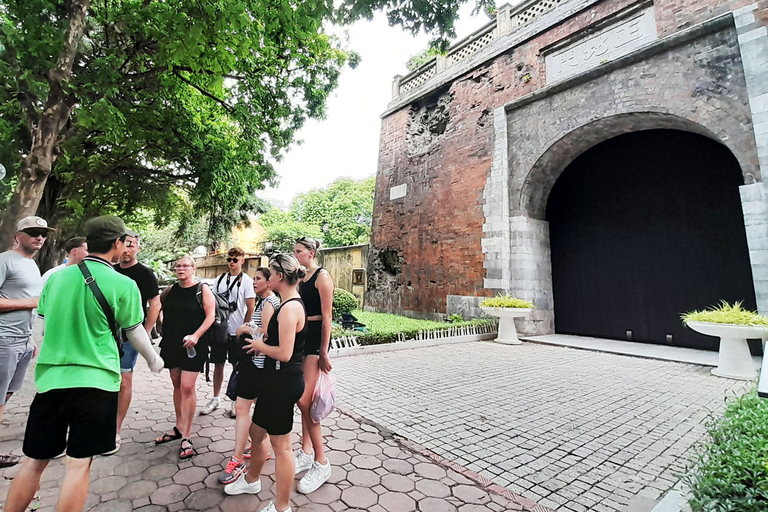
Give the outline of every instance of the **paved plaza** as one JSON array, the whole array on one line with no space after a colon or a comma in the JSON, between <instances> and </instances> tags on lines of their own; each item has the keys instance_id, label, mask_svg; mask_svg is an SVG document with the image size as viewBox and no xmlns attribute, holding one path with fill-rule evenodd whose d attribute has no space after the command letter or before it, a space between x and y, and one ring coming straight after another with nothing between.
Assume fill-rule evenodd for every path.
<instances>
[{"instance_id":1,"label":"paved plaza","mask_svg":"<svg viewBox=\"0 0 768 512\"><path fill-rule=\"evenodd\" d=\"M373 512L408 512L595 511L648 512L659 498L677 482L692 444L702 437L709 412L722 410L724 398L744 392L750 384L712 377L706 367L526 343L520 346L506 346L488 342L470 342L334 359L340 409L324 422L329 458L335 466L332 482L309 496L294 494L294 510L315 511L365 510ZM178 461L178 442L155 447L153 438L172 427L173 411L168 371L152 376L141 359L136 373L134 401L123 431L123 446L116 456L95 458L87 510L118 512L133 510L150 511L207 510L226 512L259 510L273 495L273 461L266 464L265 489L259 496L226 497L215 478L227 462L233 445L234 423L219 409L209 416L196 417L193 433L198 455L190 461ZM29 372L25 390L10 402L0 432L0 452L20 453L26 415L35 388ZM33 506L39 512L52 511L64 472L63 459L52 461ZM4 499L17 468L0 469L0 502ZM198 384L199 406L206 402L210 388L201 375Z\"/></svg>"},{"instance_id":2,"label":"paved plaza","mask_svg":"<svg viewBox=\"0 0 768 512\"><path fill-rule=\"evenodd\" d=\"M487 342L474 342L335 359L335 367L339 377L339 401L365 417L537 503L562 511L650 511L656 501L675 484L685 467L690 448L704 434L704 424L710 412L722 410L725 397L743 393L750 384L711 376L709 367L637 358L528 343L514 347Z\"/></svg>"},{"instance_id":3,"label":"paved plaza","mask_svg":"<svg viewBox=\"0 0 768 512\"><path fill-rule=\"evenodd\" d=\"M224 417L222 408L207 416L196 417L192 438L199 454L189 461L180 462L178 456L179 441L157 446L152 440L173 426L172 390L167 370L158 375L150 374L141 358L134 379L134 399L123 430L123 446L116 456L95 458L86 510L110 512L138 511L147 512L194 510L229 512L260 510L274 495L274 461L267 462L262 480L265 489L259 495L226 496L216 478L226 464L233 448L234 420ZM309 512L360 511L381 512L461 512L544 511L526 500L511 501L453 470L404 446L401 440L356 416L336 411L324 422L328 458L335 467L331 481L310 495L293 494L294 511ZM28 408L34 393L33 369L29 370L24 390L9 403L0 431L0 453L20 453ZM64 458L51 462L43 478L41 489L29 509L39 512L53 511L64 472ZM18 470L17 466L0 471L0 503L4 502L11 480ZM201 375L198 381L198 405L205 404L210 388ZM293 431L301 430L297 423Z\"/></svg>"}]
</instances>

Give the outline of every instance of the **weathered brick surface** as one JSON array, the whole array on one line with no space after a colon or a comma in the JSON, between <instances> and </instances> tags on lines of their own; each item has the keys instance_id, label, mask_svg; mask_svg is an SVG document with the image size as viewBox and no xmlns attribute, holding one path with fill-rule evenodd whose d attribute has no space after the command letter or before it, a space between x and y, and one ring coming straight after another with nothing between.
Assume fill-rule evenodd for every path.
<instances>
[{"instance_id":1,"label":"weathered brick surface","mask_svg":"<svg viewBox=\"0 0 768 512\"><path fill-rule=\"evenodd\" d=\"M494 157L494 110L546 86L543 50L637 2L633 0L607 0L595 3L546 31L514 47L407 106L383 117L369 271L368 305L378 309L422 316L446 313L446 295L488 295L504 277L502 269L494 268L489 276L482 244L484 225L487 221L483 194ZM660 39L736 9L756 3L754 27L768 26L768 0L657 0L653 5ZM653 71L657 77L656 93L644 99L651 111L686 94L690 96L696 84L685 84L684 88L667 87L665 82L687 68L696 68L689 60L686 64L670 60L657 62ZM594 108L623 107L613 97L584 96L580 108L587 112ZM389 200L390 187L407 184L406 197ZM398 265L383 270L378 258L384 253L394 256ZM744 126L741 118L741 130L728 134L732 140L749 137L751 126ZM741 160L754 160L752 173L758 180L757 161L754 153L736 155ZM537 134L523 127L522 132L509 133L521 139L535 138ZM733 65L724 71L740 76L744 74L735 58ZM706 59L706 53L696 54L693 42L694 61ZM636 84L630 79L620 85L631 90ZM538 120L532 117L529 126L535 126ZM717 86L719 77L710 77ZM741 101L745 105L747 96L742 94Z\"/></svg>"}]
</instances>

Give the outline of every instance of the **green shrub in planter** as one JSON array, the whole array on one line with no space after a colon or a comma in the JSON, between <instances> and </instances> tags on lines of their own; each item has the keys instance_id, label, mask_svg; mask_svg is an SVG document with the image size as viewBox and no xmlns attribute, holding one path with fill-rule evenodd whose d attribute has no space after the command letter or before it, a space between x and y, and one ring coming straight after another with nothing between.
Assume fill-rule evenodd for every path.
<instances>
[{"instance_id":1,"label":"green shrub in planter","mask_svg":"<svg viewBox=\"0 0 768 512\"><path fill-rule=\"evenodd\" d=\"M332 317L335 319L338 318L343 314L349 314L358 307L358 302L356 297L351 293L346 290L339 288L335 288L334 292Z\"/></svg>"},{"instance_id":2,"label":"green shrub in planter","mask_svg":"<svg viewBox=\"0 0 768 512\"><path fill-rule=\"evenodd\" d=\"M722 417L709 423L707 441L697 447L693 467L684 478L691 490L689 504L694 512L763 512L768 510L768 400L759 398L754 391L729 403Z\"/></svg>"},{"instance_id":3,"label":"green shrub in planter","mask_svg":"<svg viewBox=\"0 0 768 512\"><path fill-rule=\"evenodd\" d=\"M681 315L684 324L691 321L752 326L764 326L768 325L768 317L764 316L752 311L742 308L742 302L737 302L732 305L725 301L721 301L719 306L709 308L703 311L694 311Z\"/></svg>"},{"instance_id":4,"label":"green shrub in planter","mask_svg":"<svg viewBox=\"0 0 768 512\"><path fill-rule=\"evenodd\" d=\"M533 309L533 303L507 295L500 295L500 294L494 297L487 298L481 301L480 306L485 307L510 308Z\"/></svg>"}]
</instances>

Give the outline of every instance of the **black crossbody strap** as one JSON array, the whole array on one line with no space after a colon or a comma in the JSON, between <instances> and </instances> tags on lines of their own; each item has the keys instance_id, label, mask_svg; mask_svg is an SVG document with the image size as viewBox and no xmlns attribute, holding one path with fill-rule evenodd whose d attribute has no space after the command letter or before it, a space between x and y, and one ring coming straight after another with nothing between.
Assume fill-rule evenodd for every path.
<instances>
[{"instance_id":1,"label":"black crossbody strap","mask_svg":"<svg viewBox=\"0 0 768 512\"><path fill-rule=\"evenodd\" d=\"M85 283L88 285L102 309L106 317L115 340L119 348L120 344L118 339L117 328L114 313L112 309L88 268L83 260L77 265L85 278Z\"/></svg>"}]
</instances>

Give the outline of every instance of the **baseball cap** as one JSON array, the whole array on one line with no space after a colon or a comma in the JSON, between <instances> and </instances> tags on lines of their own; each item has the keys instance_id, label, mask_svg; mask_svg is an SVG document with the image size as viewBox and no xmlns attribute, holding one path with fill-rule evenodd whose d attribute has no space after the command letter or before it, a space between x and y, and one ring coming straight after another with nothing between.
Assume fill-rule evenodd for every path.
<instances>
[{"instance_id":1,"label":"baseball cap","mask_svg":"<svg viewBox=\"0 0 768 512\"><path fill-rule=\"evenodd\" d=\"M116 216L107 215L94 218L86 222L84 226L84 231L87 239L97 241L114 240L128 234L128 230L125 225L122 219Z\"/></svg>"},{"instance_id":2,"label":"baseball cap","mask_svg":"<svg viewBox=\"0 0 768 512\"><path fill-rule=\"evenodd\" d=\"M47 225L47 221L37 216L27 216L19 221L17 225L17 232L19 232L28 229L45 229L51 231L55 231L55 228L52 228Z\"/></svg>"}]
</instances>

